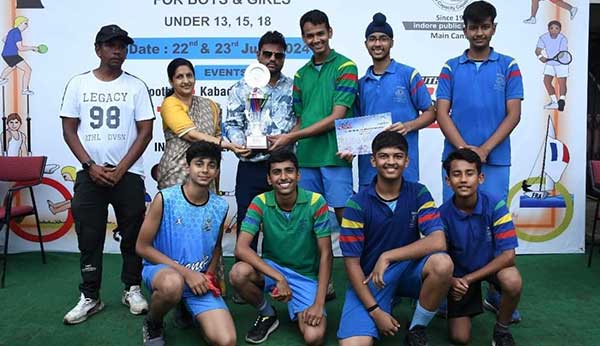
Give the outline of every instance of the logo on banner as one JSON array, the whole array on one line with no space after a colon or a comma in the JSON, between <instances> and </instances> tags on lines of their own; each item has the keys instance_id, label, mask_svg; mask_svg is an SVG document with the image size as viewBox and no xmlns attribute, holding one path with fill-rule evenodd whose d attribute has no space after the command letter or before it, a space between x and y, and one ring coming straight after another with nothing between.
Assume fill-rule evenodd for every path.
<instances>
[{"instance_id":1,"label":"logo on banner","mask_svg":"<svg viewBox=\"0 0 600 346\"><path fill-rule=\"evenodd\" d=\"M455 12L463 10L466 6L471 0L433 0L434 3L443 10Z\"/></svg>"},{"instance_id":2,"label":"logo on banner","mask_svg":"<svg viewBox=\"0 0 600 346\"><path fill-rule=\"evenodd\" d=\"M403 21L403 26L406 31L415 31L415 36L420 32L425 33L431 39L464 39L462 14L458 13L449 14L444 12L439 14L430 15L429 18L420 18L413 20ZM447 12L460 12L472 0L432 0L436 5Z\"/></svg>"}]
</instances>

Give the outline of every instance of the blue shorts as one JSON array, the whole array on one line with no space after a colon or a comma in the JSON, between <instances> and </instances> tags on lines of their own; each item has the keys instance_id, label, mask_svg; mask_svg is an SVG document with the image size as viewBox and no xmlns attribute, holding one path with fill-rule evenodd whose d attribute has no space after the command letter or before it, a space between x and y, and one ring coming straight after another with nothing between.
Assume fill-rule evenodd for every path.
<instances>
[{"instance_id":1,"label":"blue shorts","mask_svg":"<svg viewBox=\"0 0 600 346\"><path fill-rule=\"evenodd\" d=\"M510 166L491 165L483 164L482 167L482 172L484 175L484 183L479 187L484 191L490 194L506 201L508 196L510 172ZM443 201L446 201L453 196L453 191L446 181L446 172L442 167L443 197Z\"/></svg>"},{"instance_id":2,"label":"blue shorts","mask_svg":"<svg viewBox=\"0 0 600 346\"><path fill-rule=\"evenodd\" d=\"M408 297L418 299L422 283L422 274L423 268L430 255L417 260L409 260L395 263L389 266L384 275L384 282L387 284L381 289L377 289L372 282L368 284L370 291L382 310L390 314L392 310L392 303L395 297ZM338 339L343 339L358 336L369 336L379 340L379 333L376 324L349 283L346 295L339 327L337 334Z\"/></svg>"},{"instance_id":3,"label":"blue shorts","mask_svg":"<svg viewBox=\"0 0 600 346\"><path fill-rule=\"evenodd\" d=\"M318 168L304 167L300 168L300 177L299 186L306 190L316 192L324 196L328 205L334 208L339 208L344 207L346 203L353 193L352 186L352 167L327 166Z\"/></svg>"},{"instance_id":4,"label":"blue shorts","mask_svg":"<svg viewBox=\"0 0 600 346\"><path fill-rule=\"evenodd\" d=\"M317 294L318 283L317 280L309 278L296 272L291 269L281 266L272 261L267 259L263 259L267 264L282 274L285 278L292 292L292 297L288 303L288 313L291 320L294 321L297 319L297 313L302 312L314 304ZM276 288L276 282L271 278L265 275L264 276L265 283L264 287L264 291L268 293L272 291L275 286ZM325 309L323 312L326 315Z\"/></svg>"},{"instance_id":5,"label":"blue shorts","mask_svg":"<svg viewBox=\"0 0 600 346\"><path fill-rule=\"evenodd\" d=\"M200 296L194 294L186 284L182 295L182 299L187 308L194 317L202 313L210 310L221 309L228 310L228 308L222 297L214 297L212 293L210 292ZM144 265L142 271L142 277L144 285L152 292L152 282L156 274L161 270L165 268L171 268L167 265L163 264L158 264L154 265Z\"/></svg>"}]
</instances>

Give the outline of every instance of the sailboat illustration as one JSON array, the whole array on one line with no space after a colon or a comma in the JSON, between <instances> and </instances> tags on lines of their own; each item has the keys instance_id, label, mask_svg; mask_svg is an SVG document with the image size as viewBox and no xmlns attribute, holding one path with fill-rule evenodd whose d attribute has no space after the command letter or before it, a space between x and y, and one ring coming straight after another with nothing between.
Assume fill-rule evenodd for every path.
<instances>
[{"instance_id":1,"label":"sailboat illustration","mask_svg":"<svg viewBox=\"0 0 600 346\"><path fill-rule=\"evenodd\" d=\"M563 196L555 194L554 185L559 182L570 161L570 157L568 147L562 142L556 138L554 125L550 116L548 116L545 139L536 159L529 176L534 178L523 180L521 187L523 194L520 198L520 208L563 208L566 206ZM533 175L536 170L540 170L540 176Z\"/></svg>"}]
</instances>

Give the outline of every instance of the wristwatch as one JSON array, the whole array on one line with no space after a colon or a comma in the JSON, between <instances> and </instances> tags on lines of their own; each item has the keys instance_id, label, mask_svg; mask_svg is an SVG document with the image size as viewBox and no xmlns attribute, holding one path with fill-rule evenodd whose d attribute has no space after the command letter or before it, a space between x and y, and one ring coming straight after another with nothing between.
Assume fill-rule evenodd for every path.
<instances>
[{"instance_id":1,"label":"wristwatch","mask_svg":"<svg viewBox=\"0 0 600 346\"><path fill-rule=\"evenodd\" d=\"M90 166L94 164L96 164L96 162L94 160L90 159L90 160L83 162L82 165L83 170L89 170Z\"/></svg>"}]
</instances>

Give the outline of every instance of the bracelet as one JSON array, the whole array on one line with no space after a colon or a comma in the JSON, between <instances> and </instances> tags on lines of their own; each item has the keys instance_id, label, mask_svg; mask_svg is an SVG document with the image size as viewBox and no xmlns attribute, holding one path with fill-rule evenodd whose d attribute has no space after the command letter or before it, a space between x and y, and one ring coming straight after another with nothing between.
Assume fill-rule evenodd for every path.
<instances>
[{"instance_id":1,"label":"bracelet","mask_svg":"<svg viewBox=\"0 0 600 346\"><path fill-rule=\"evenodd\" d=\"M372 306L368 308L367 307L367 312L369 313L379 308L379 306L377 303Z\"/></svg>"},{"instance_id":2,"label":"bracelet","mask_svg":"<svg viewBox=\"0 0 600 346\"><path fill-rule=\"evenodd\" d=\"M537 57L539 58L537 59L542 59L544 56L541 54L540 53Z\"/></svg>"}]
</instances>

